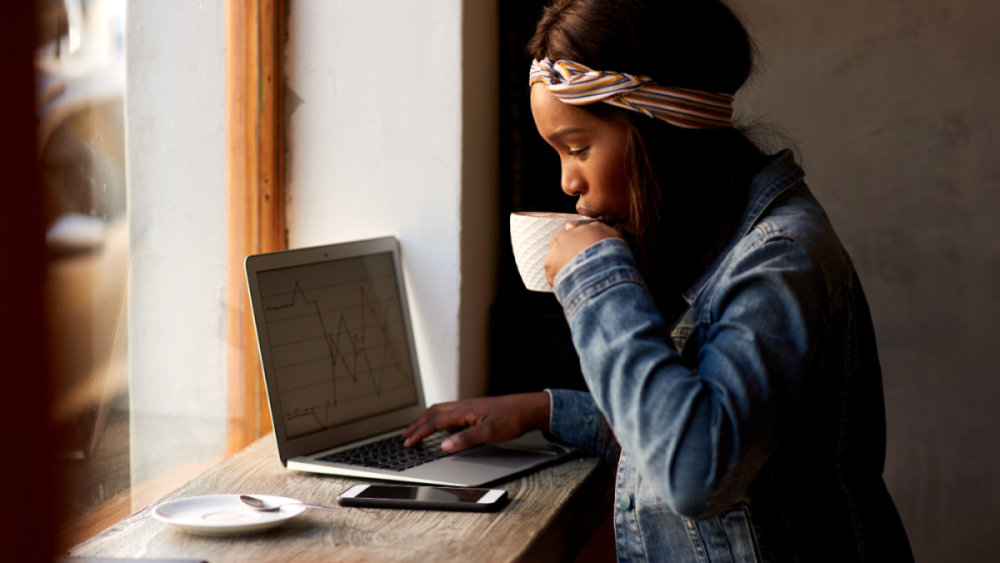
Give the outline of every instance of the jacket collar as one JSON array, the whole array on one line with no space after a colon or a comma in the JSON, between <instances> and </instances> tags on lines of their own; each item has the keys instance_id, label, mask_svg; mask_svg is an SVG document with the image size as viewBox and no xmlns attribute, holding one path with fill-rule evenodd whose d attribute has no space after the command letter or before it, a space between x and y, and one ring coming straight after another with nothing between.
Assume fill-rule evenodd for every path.
<instances>
[{"instance_id":1,"label":"jacket collar","mask_svg":"<svg viewBox=\"0 0 1000 563\"><path fill-rule=\"evenodd\" d=\"M689 305L695 301L726 257L738 243L742 239L749 233L772 204L789 193L803 182L805 173L795 161L793 153L787 149L778 153L773 160L758 173L748 186L747 205L739 222L740 227L696 283L682 295Z\"/></svg>"}]
</instances>

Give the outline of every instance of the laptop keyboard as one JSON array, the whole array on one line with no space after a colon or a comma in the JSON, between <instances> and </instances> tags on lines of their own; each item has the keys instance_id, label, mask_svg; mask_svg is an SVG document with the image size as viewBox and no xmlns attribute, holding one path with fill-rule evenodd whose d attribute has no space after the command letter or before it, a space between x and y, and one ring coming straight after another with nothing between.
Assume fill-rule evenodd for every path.
<instances>
[{"instance_id":1,"label":"laptop keyboard","mask_svg":"<svg viewBox=\"0 0 1000 563\"><path fill-rule=\"evenodd\" d=\"M410 448L403 447L404 438L400 435L390 437L385 439L320 457L314 459L319 461L352 465L389 470L402 471L452 454L441 450L441 443L450 435L445 431L440 431L426 437L418 444Z\"/></svg>"}]
</instances>

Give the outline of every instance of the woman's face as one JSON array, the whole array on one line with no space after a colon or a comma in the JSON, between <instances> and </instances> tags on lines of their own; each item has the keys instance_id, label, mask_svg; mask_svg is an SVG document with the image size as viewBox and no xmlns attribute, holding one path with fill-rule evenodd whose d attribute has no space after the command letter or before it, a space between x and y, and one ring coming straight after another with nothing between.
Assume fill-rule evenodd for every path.
<instances>
[{"instance_id":1,"label":"woman's face","mask_svg":"<svg viewBox=\"0 0 1000 563\"><path fill-rule=\"evenodd\" d=\"M569 195L578 197L577 212L584 216L600 218L607 224L613 225L627 221L629 205L629 189L624 167L627 131L624 125L599 118L584 109L561 102L541 84L534 84L531 93L531 106L536 126L540 134L559 154L562 165L562 190Z\"/></svg>"}]
</instances>

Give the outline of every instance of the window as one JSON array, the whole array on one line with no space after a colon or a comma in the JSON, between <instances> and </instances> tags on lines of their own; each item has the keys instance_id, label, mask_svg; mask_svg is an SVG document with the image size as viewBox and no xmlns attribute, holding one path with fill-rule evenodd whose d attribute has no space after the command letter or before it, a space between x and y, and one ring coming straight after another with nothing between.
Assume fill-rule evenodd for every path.
<instances>
[{"instance_id":1,"label":"window","mask_svg":"<svg viewBox=\"0 0 1000 563\"><path fill-rule=\"evenodd\" d=\"M47 292L56 383L53 414L57 424L64 548L78 543L155 500L270 431L242 271L243 255L284 247L280 106L283 86L278 45L283 38L283 2L127 3L123 0L35 0L40 32L35 60L39 107L38 156L46 196Z\"/></svg>"},{"instance_id":2,"label":"window","mask_svg":"<svg viewBox=\"0 0 1000 563\"><path fill-rule=\"evenodd\" d=\"M58 438L56 446L60 473L65 485L63 516L72 522L129 490L128 290L129 258L129 229L126 182L124 106L125 80L124 37L125 2L121 1L39 1L39 42L35 53L38 119L38 152L45 203L46 285L56 398L52 410Z\"/></svg>"}]
</instances>

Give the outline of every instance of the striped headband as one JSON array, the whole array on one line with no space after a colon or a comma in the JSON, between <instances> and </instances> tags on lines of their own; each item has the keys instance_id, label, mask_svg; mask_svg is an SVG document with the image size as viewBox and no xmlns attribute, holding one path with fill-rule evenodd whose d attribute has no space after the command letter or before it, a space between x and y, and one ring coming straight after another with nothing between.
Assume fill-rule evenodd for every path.
<instances>
[{"instance_id":1,"label":"striped headband","mask_svg":"<svg viewBox=\"0 0 1000 563\"><path fill-rule=\"evenodd\" d=\"M548 90L563 102L572 105L586 105L602 101L614 106L639 112L653 118L662 120L678 127L696 129L723 129L732 127L733 95L659 86L649 77L612 72L596 71L581 64L565 60L553 62L546 58L541 61L533 60L529 77L529 86L539 82L543 83Z\"/></svg>"}]
</instances>

